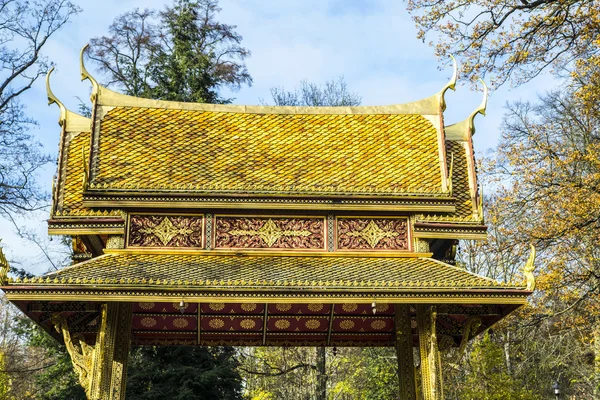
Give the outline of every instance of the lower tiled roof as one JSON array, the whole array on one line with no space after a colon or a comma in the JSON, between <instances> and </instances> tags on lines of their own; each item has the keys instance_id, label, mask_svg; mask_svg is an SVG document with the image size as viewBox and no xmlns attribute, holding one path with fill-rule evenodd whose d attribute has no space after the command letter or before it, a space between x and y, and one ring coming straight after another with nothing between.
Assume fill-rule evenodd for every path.
<instances>
[{"instance_id":1,"label":"lower tiled roof","mask_svg":"<svg viewBox=\"0 0 600 400\"><path fill-rule=\"evenodd\" d=\"M521 289L470 273L460 268L428 258L329 256L288 256L254 255L144 254L120 253L104 255L41 277L12 281L12 283L73 285L114 286L167 286L188 287L201 289L232 288L247 289L256 288L280 290L285 289L297 290L308 289L391 290L502 289Z\"/></svg>"}]
</instances>

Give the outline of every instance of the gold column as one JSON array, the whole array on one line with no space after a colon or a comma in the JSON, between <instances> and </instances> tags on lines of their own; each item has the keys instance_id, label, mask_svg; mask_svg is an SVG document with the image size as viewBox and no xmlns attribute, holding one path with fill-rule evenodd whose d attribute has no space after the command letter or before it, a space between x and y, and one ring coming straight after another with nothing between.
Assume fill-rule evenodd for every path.
<instances>
[{"instance_id":1,"label":"gold column","mask_svg":"<svg viewBox=\"0 0 600 400\"><path fill-rule=\"evenodd\" d=\"M422 392L424 400L436 400L443 399L443 388L440 357L436 332L436 324L437 314L435 306L423 305L417 305L417 325L419 340L420 364Z\"/></svg>"},{"instance_id":2,"label":"gold column","mask_svg":"<svg viewBox=\"0 0 600 400\"><path fill-rule=\"evenodd\" d=\"M395 307L395 345L397 357L400 395L400 399L405 400L417 400L415 381L415 373L413 353L413 339L410 314L410 306L406 304L397 304Z\"/></svg>"},{"instance_id":3,"label":"gold column","mask_svg":"<svg viewBox=\"0 0 600 400\"><path fill-rule=\"evenodd\" d=\"M88 345L80 334L71 336L68 324L62 316L54 315L53 321L58 331L62 333L68 351L71 357L75 369L79 376L80 383L85 390L88 400L124 400L127 363L130 345L132 317L132 308L130 303L108 303L101 306L101 321L94 346Z\"/></svg>"}]
</instances>

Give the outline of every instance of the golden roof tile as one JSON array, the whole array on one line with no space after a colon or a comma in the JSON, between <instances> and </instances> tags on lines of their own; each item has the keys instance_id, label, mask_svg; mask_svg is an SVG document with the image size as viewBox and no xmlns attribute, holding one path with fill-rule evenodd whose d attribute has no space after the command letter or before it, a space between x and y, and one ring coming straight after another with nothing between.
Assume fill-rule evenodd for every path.
<instances>
[{"instance_id":1,"label":"golden roof tile","mask_svg":"<svg viewBox=\"0 0 600 400\"><path fill-rule=\"evenodd\" d=\"M53 217L70 217L111 216L121 216L120 210L93 210L83 206L83 193L84 163L89 159L90 139L90 132L80 132L78 133L68 133L62 160L63 165L60 180L53 210Z\"/></svg>"},{"instance_id":2,"label":"golden roof tile","mask_svg":"<svg viewBox=\"0 0 600 400\"><path fill-rule=\"evenodd\" d=\"M89 188L95 190L194 191L228 193L351 194L437 194L443 191L438 148L438 131L429 118L416 114L311 114L245 113L134 107L114 107L107 111L100 123L98 145L95 149Z\"/></svg>"},{"instance_id":3,"label":"golden roof tile","mask_svg":"<svg viewBox=\"0 0 600 400\"><path fill-rule=\"evenodd\" d=\"M201 289L236 287L240 289L263 288L267 289L290 288L302 289L313 288L347 289L354 290L359 286L363 289L410 290L521 288L476 275L459 268L429 258L345 257L239 255L163 254L107 254L41 277L12 281L13 283L74 285L183 286Z\"/></svg>"}]
</instances>

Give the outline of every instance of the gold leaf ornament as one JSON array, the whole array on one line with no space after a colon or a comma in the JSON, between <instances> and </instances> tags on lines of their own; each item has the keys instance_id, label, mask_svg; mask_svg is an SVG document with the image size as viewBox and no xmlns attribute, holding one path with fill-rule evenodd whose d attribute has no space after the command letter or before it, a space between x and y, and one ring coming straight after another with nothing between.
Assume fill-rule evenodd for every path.
<instances>
[{"instance_id":1,"label":"gold leaf ornament","mask_svg":"<svg viewBox=\"0 0 600 400\"><path fill-rule=\"evenodd\" d=\"M359 237L363 239L373 248L384 238L390 238L397 237L400 233L393 231L385 231L378 226L372 219L367 226L363 230L357 231L348 232L347 235L351 237Z\"/></svg>"},{"instance_id":2,"label":"gold leaf ornament","mask_svg":"<svg viewBox=\"0 0 600 400\"><path fill-rule=\"evenodd\" d=\"M157 237L165 247L176 235L186 235L194 232L192 229L186 228L179 228L175 227L168 217L164 217L161 223L151 228L145 228L140 230L140 232L153 235Z\"/></svg>"},{"instance_id":3,"label":"gold leaf ornament","mask_svg":"<svg viewBox=\"0 0 600 400\"><path fill-rule=\"evenodd\" d=\"M307 230L283 230L276 225L272 219L268 219L266 223L261 226L258 230L233 230L229 232L230 235L237 236L259 236L270 248L279 239L284 236L288 236L307 237L313 234Z\"/></svg>"}]
</instances>

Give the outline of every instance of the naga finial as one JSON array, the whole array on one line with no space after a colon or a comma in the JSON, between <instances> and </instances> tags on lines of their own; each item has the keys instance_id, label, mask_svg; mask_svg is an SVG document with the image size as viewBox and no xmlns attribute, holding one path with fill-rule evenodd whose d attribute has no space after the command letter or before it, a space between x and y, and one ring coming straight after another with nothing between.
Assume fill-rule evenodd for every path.
<instances>
[{"instance_id":1,"label":"naga finial","mask_svg":"<svg viewBox=\"0 0 600 400\"><path fill-rule=\"evenodd\" d=\"M92 103L95 99L99 88L99 85L95 78L88 72L85 66L84 61L84 55L90 44L86 44L80 51L80 63L81 81L87 79L91 82L92 86L92 92L91 97Z\"/></svg>"},{"instance_id":2,"label":"naga finial","mask_svg":"<svg viewBox=\"0 0 600 400\"><path fill-rule=\"evenodd\" d=\"M441 111L444 111L446 109L445 94L448 89L455 90L458 77L458 65L456 60L453 55L449 55L453 63L453 74L449 82L444 86L440 92L440 103Z\"/></svg>"},{"instance_id":3,"label":"naga finial","mask_svg":"<svg viewBox=\"0 0 600 400\"><path fill-rule=\"evenodd\" d=\"M57 104L60 110L60 115L58 123L61 127L66 123L67 110L63 103L55 96L51 89L50 84L50 76L54 70L53 66L48 72L46 76L46 88L48 101L48 105Z\"/></svg>"},{"instance_id":4,"label":"naga finial","mask_svg":"<svg viewBox=\"0 0 600 400\"><path fill-rule=\"evenodd\" d=\"M530 246L531 252L526 264L523 269L524 274L526 279L526 285L527 283L526 289L530 291L534 290L536 285L535 278L533 272L535 268L534 261L535 261L536 253L535 247L531 244Z\"/></svg>"},{"instance_id":5,"label":"naga finial","mask_svg":"<svg viewBox=\"0 0 600 400\"><path fill-rule=\"evenodd\" d=\"M474 119L477 114L486 115L486 111L488 98L488 88L484 81L480 77L479 80L483 85L484 92L483 99L481 103L471 114L468 119L471 135L474 135L475 131L474 123Z\"/></svg>"},{"instance_id":6,"label":"naga finial","mask_svg":"<svg viewBox=\"0 0 600 400\"><path fill-rule=\"evenodd\" d=\"M4 254L1 245L0 248L0 285L6 285L8 281L8 271L9 273L10 266ZM0 241L1 243L1 238Z\"/></svg>"}]
</instances>

